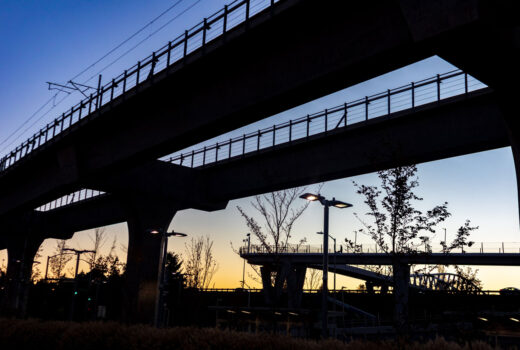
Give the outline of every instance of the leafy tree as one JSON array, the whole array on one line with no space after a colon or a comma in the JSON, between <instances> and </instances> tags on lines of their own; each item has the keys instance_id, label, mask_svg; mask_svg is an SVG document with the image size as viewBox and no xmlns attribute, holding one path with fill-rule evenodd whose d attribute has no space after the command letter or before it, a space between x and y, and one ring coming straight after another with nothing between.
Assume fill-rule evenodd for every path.
<instances>
[{"instance_id":1,"label":"leafy tree","mask_svg":"<svg viewBox=\"0 0 520 350\"><path fill-rule=\"evenodd\" d=\"M368 223L355 214L364 227L356 232L370 237L375 243L380 252L393 253L407 253L432 252L431 241L434 236L436 226L445 220L451 215L448 211L446 202L436 206L424 213L417 209L417 204L424 199L414 194L414 189L419 186L418 178L416 174L417 170L416 165L410 165L387 170L379 171L378 176L381 182L381 190L375 186L360 185L354 182L358 194L363 195L369 210L366 215L372 218L373 223ZM456 249L464 251L464 247L470 247L474 242L469 240L470 233L479 228L472 225L469 219L464 224L458 228L456 238L450 243L441 241L442 251L448 253ZM465 269L455 266L456 273L462 278L472 282L478 287L482 284L476 277L476 272L469 268ZM361 246L354 244L350 239L345 239L347 246L347 251L357 252L361 251ZM430 273L435 269L445 271L439 266L430 266L419 270L415 269L416 273ZM392 267L370 267L370 269L380 273L392 273Z\"/></svg>"},{"instance_id":2,"label":"leafy tree","mask_svg":"<svg viewBox=\"0 0 520 350\"><path fill-rule=\"evenodd\" d=\"M65 277L65 268L68 262L72 260L72 255L65 251L66 245L66 240L58 240L55 250L55 256L49 260L50 265L50 269L54 277L55 278L60 279Z\"/></svg>"},{"instance_id":3,"label":"leafy tree","mask_svg":"<svg viewBox=\"0 0 520 350\"><path fill-rule=\"evenodd\" d=\"M424 199L415 194L414 190L419 184L416 174L417 170L416 165L409 165L387 170L378 171L378 176L381 181L381 191L375 186L360 185L354 182L358 194L364 196L364 202L370 210L365 214L373 218L373 224L367 223L355 214L364 227L357 232L367 235L374 241L381 252L394 253L405 253L417 251L417 247L429 243L429 235L434 234L436 225L445 220L450 214L447 209L447 202L436 206L424 213L416 208L416 204ZM353 245L351 241L346 240L347 244ZM419 234L423 234L418 243Z\"/></svg>"},{"instance_id":4,"label":"leafy tree","mask_svg":"<svg viewBox=\"0 0 520 350\"><path fill-rule=\"evenodd\" d=\"M178 273L181 271L182 267L182 261L178 255L174 253L170 252L168 252L166 258L166 269L169 274L173 274Z\"/></svg>"}]
</instances>

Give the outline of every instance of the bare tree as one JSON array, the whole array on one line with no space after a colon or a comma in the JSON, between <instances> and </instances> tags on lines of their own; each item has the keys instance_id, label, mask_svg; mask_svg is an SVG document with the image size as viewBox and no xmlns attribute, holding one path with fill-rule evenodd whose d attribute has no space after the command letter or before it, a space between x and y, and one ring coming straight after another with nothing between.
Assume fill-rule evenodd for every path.
<instances>
[{"instance_id":1,"label":"bare tree","mask_svg":"<svg viewBox=\"0 0 520 350\"><path fill-rule=\"evenodd\" d=\"M307 271L304 284L304 288L307 289L314 290L321 289L322 285L322 271L318 270L319 269L308 268Z\"/></svg>"},{"instance_id":2,"label":"bare tree","mask_svg":"<svg viewBox=\"0 0 520 350\"><path fill-rule=\"evenodd\" d=\"M89 238L94 246L90 249L94 252L89 253L87 257L87 261L91 270L95 268L97 258L100 254L100 250L106 241L106 235L105 228L104 227L100 228L96 228L93 235L89 235Z\"/></svg>"},{"instance_id":3,"label":"bare tree","mask_svg":"<svg viewBox=\"0 0 520 350\"><path fill-rule=\"evenodd\" d=\"M241 215L246 220L246 224L253 235L264 249L273 253L277 253L288 246L289 241L294 223L303 213L307 208L310 203L301 201L302 205L296 205L300 195L305 191L305 188L294 188L270 193L259 196L255 196L255 200L251 204L255 210L262 216L263 228L254 217L249 215L238 205L237 208ZM306 242L305 237L297 243L300 245Z\"/></svg>"},{"instance_id":4,"label":"bare tree","mask_svg":"<svg viewBox=\"0 0 520 350\"><path fill-rule=\"evenodd\" d=\"M65 249L66 247L66 240L58 240L55 250L55 256L50 261L50 267L54 277L59 279L65 277L65 267L68 262L72 259L71 255L66 253Z\"/></svg>"},{"instance_id":5,"label":"bare tree","mask_svg":"<svg viewBox=\"0 0 520 350\"><path fill-rule=\"evenodd\" d=\"M287 249L292 235L292 230L295 222L303 213L307 209L309 202L300 201L299 196L306 192L306 187L300 187L270 193L258 196L250 203L260 217L263 224L262 226L253 216L248 215L239 205L237 208L241 215L245 220L247 226L251 232L252 236L260 245L266 251L274 254ZM251 279L256 282L260 282L260 269L256 266L250 265L255 274L248 274ZM305 243L307 238L301 238L296 245L297 247ZM316 191L317 193L321 189L322 185L319 185ZM308 269L307 273L311 273Z\"/></svg>"},{"instance_id":6,"label":"bare tree","mask_svg":"<svg viewBox=\"0 0 520 350\"><path fill-rule=\"evenodd\" d=\"M183 256L184 268L184 272L186 276L187 286L193 288L207 288L209 287L218 268L218 265L213 255L213 242L209 236L201 236L196 238L192 238L189 242L185 244L185 252Z\"/></svg>"}]
</instances>

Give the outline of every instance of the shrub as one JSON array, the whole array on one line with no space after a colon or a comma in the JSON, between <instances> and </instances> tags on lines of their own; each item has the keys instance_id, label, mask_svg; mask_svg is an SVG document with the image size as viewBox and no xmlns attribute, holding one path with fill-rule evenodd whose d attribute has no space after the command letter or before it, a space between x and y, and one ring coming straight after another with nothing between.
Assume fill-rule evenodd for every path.
<instances>
[{"instance_id":1,"label":"shrub","mask_svg":"<svg viewBox=\"0 0 520 350\"><path fill-rule=\"evenodd\" d=\"M314 341L270 334L253 334L207 328L182 328L156 329L149 326L139 325L126 326L118 323L103 323L99 322L83 323L29 320L16 320L0 319L0 342L2 350L18 349L93 350L108 349L112 350L171 349L194 350L237 350L241 349L256 350L264 349L325 350L395 350L399 349L424 350L444 349L451 350L486 350L494 348L480 340L462 345L439 338L419 343L404 343L390 340L379 342L361 341L357 340L349 343L344 343L337 340Z\"/></svg>"}]
</instances>

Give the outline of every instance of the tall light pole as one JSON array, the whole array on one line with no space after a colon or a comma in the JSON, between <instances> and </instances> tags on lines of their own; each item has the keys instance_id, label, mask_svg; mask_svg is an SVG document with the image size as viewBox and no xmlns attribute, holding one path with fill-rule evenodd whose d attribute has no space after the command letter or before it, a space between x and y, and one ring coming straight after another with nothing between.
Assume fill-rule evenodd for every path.
<instances>
[{"instance_id":1,"label":"tall light pole","mask_svg":"<svg viewBox=\"0 0 520 350\"><path fill-rule=\"evenodd\" d=\"M334 243L334 267L336 267L336 252L337 254L336 245L336 238L335 238L329 234L329 238L333 239ZM335 291L336 289L336 268L334 271L334 276L333 287ZM317 234L323 234L323 232L317 232Z\"/></svg>"},{"instance_id":2,"label":"tall light pole","mask_svg":"<svg viewBox=\"0 0 520 350\"><path fill-rule=\"evenodd\" d=\"M311 201L318 201L324 206L324 218L323 241L323 275L322 298L322 337L327 339L328 335L328 260L328 249L329 227L329 207L333 206L340 209L345 208L352 207L352 205L348 203L336 200L335 198L328 200L319 194L305 193L299 197Z\"/></svg>"},{"instance_id":3,"label":"tall light pole","mask_svg":"<svg viewBox=\"0 0 520 350\"><path fill-rule=\"evenodd\" d=\"M247 243L247 247L248 247L247 251L249 254L250 246L250 233L247 233L247 238L242 240L245 243ZM245 283L245 269L246 259L244 259L243 266L243 277L241 283L242 281L242 289L244 289Z\"/></svg>"},{"instance_id":4,"label":"tall light pole","mask_svg":"<svg viewBox=\"0 0 520 350\"><path fill-rule=\"evenodd\" d=\"M162 230L150 229L146 231L152 235L161 235L161 252L162 250L160 266L158 277L158 294L156 300L154 320L154 326L159 327L164 324L164 299L166 283L165 282L165 275L167 255L168 237L186 237L188 234L177 232L169 232Z\"/></svg>"}]
</instances>

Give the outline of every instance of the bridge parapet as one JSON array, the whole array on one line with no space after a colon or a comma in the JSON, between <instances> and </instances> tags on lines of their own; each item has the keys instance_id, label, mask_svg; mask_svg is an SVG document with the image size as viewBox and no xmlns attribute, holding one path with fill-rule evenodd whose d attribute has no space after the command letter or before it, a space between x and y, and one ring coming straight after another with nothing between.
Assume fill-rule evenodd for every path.
<instances>
[{"instance_id":1,"label":"bridge parapet","mask_svg":"<svg viewBox=\"0 0 520 350\"><path fill-rule=\"evenodd\" d=\"M410 254L439 253L451 254L454 253L478 253L482 254L491 253L507 254L516 253L520 253L520 242L473 242L471 245L447 251L441 243L435 243L427 246L421 245L409 245ZM323 254L323 249L322 245L295 244L289 244L285 246L277 247L273 246L253 245L240 247L239 252L241 256L248 255L277 254ZM340 253L357 253L372 254L387 253L380 250L376 244L366 243L361 243L353 247L345 246L340 244L336 252L333 248L329 248L329 254Z\"/></svg>"},{"instance_id":2,"label":"bridge parapet","mask_svg":"<svg viewBox=\"0 0 520 350\"><path fill-rule=\"evenodd\" d=\"M223 37L234 28L249 21L253 17L269 9L273 9L281 0L236 0L183 33L164 46L108 82L104 85L101 84L101 75L99 79L97 89L67 111L41 129L9 153L0 159L0 174L16 163L44 145L81 122L87 122L94 113L98 113L102 107L133 90L135 93L144 82L152 82L157 75L174 64L184 61L188 55L200 50L204 50L207 44L216 39Z\"/></svg>"},{"instance_id":3,"label":"bridge parapet","mask_svg":"<svg viewBox=\"0 0 520 350\"><path fill-rule=\"evenodd\" d=\"M377 118L384 117L407 111L412 111L419 107L457 96L466 95L486 88L487 86L461 70L454 70L392 89L333 107L270 127L262 129L222 142L174 155L164 159L171 163L193 168L205 166L256 152L284 144L289 144L295 141L305 141L312 137L319 135L323 136L332 131Z\"/></svg>"}]
</instances>

